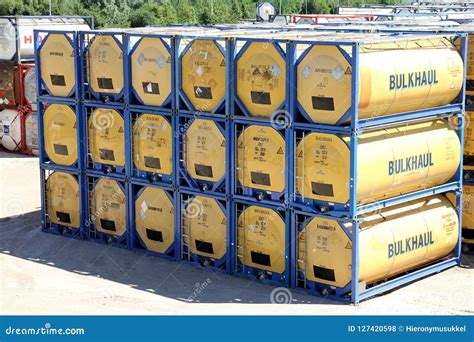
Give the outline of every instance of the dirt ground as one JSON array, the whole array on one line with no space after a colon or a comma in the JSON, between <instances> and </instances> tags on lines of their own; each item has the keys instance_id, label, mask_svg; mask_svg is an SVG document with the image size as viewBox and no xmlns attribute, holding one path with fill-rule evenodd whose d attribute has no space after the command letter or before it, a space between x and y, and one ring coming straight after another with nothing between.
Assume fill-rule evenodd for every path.
<instances>
[{"instance_id":1,"label":"dirt ground","mask_svg":"<svg viewBox=\"0 0 474 342\"><path fill-rule=\"evenodd\" d=\"M314 297L291 290L292 304L271 304L270 295L274 288L244 279L211 272L186 265L90 242L74 240L41 232L39 173L38 159L0 153L0 315L29 314L57 315L86 314L256 314L324 315L399 314L415 315L474 314L474 256L465 256L461 267L455 267L354 306Z\"/></svg>"}]
</instances>

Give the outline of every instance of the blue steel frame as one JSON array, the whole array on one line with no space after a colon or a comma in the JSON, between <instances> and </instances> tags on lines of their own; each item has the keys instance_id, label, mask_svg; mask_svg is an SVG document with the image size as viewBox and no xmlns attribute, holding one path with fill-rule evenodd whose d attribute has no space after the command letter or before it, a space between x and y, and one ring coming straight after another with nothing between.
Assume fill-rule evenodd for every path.
<instances>
[{"instance_id":1,"label":"blue steel frame","mask_svg":"<svg viewBox=\"0 0 474 342\"><path fill-rule=\"evenodd\" d=\"M177 147L174 134L175 134L177 125L176 122L176 116L172 115L171 113L162 111L155 108L153 111L145 108L136 106L137 107L130 108L127 113L127 122L129 120L130 134L124 138L129 141L130 155L130 169L131 167L130 176L132 181L140 182L144 182L150 185L152 184L167 187L171 186L175 187L176 181L177 168L175 160L176 151ZM134 144L133 139L134 135L133 131L133 127L137 119L144 114L159 115L166 119L170 125L172 130L172 135L171 139L172 143L172 171L171 175L156 173L138 169L135 164L134 159Z\"/></svg>"},{"instance_id":2,"label":"blue steel frame","mask_svg":"<svg viewBox=\"0 0 474 342\"><path fill-rule=\"evenodd\" d=\"M228 38L220 37L184 35L178 35L175 42L175 79L176 89L175 96L176 108L179 113L188 114L194 114L198 116L205 115L230 116L232 112L231 101L231 92L232 84L231 80L233 79L231 57L232 59L233 44L232 39ZM226 78L226 83L225 96L212 110L208 111L199 110L195 109L191 102L182 89L182 59L195 40L212 40L221 52L226 62L225 74ZM191 40L184 47L182 40Z\"/></svg>"},{"instance_id":3,"label":"blue steel frame","mask_svg":"<svg viewBox=\"0 0 474 342\"><path fill-rule=\"evenodd\" d=\"M293 118L292 118L289 99L291 90L294 84L291 83L292 61L294 54L294 44L293 44L287 40L281 39L247 38L240 38L234 38L230 48L231 70L232 75L228 83L231 87L230 95L232 104L231 111L233 118L244 117L249 121L264 122L275 122L278 116L282 114L289 118L291 122ZM252 43L256 43L258 42L271 44L279 53L285 63L285 99L278 107L270 117L264 117L252 115L251 111L249 111L238 97L237 88L237 64L239 60ZM245 42L241 48L237 48L238 42ZM280 44L284 44L285 48L284 50Z\"/></svg>"},{"instance_id":4,"label":"blue steel frame","mask_svg":"<svg viewBox=\"0 0 474 342\"><path fill-rule=\"evenodd\" d=\"M232 198L239 200L249 200L268 205L287 207L291 193L291 189L289 185L288 172L285 172L285 189L281 192L275 192L243 186L238 180L237 174L238 166L237 158L238 148L234 148L230 151L231 155L231 159L230 172L233 173L232 188ZM260 126L271 127L277 131L283 138L285 142L285 164L283 167L287 166L294 153L292 141L292 131L289 126L279 126L278 124L266 122L259 122L242 118L235 117L231 125L231 138L233 147L237 147L238 138L245 128L256 125ZM290 170L290 168L286 167L286 171Z\"/></svg>"},{"instance_id":5,"label":"blue steel frame","mask_svg":"<svg viewBox=\"0 0 474 342\"><path fill-rule=\"evenodd\" d=\"M459 103L443 107L368 119L359 120L357 102L359 91L359 77L352 77L352 83L351 106L343 121L350 119L350 124L346 126L295 122L293 126L295 130L307 130L337 134L344 134L350 137L350 149L351 153L350 168L350 200L344 208L334 211L333 215L354 217L363 213L422 197L442 192L451 191L460 188L462 167L457 173L453 182L437 187L416 192L381 201L364 206L357 206L356 192L357 168L357 152L358 138L364 131L380 129L393 125L432 119L443 116L455 116L462 117L459 127L463 127L465 94L465 82L458 97ZM355 75L359 75L359 50L363 42L298 41L297 44L314 45L335 45L339 47L348 46L352 48L351 57L348 61ZM294 177L292 177L290 188L294 195L290 204L296 208L315 211L313 207L301 204L296 195ZM467 48L467 40L465 34L453 35L461 40L461 54L464 64L464 76L466 72ZM292 111L296 112L296 90L290 98ZM458 129L458 133L461 142L464 141L464 133L462 129ZM295 161L293 158L289 167L290 171L295 169Z\"/></svg>"},{"instance_id":6,"label":"blue steel frame","mask_svg":"<svg viewBox=\"0 0 474 342\"><path fill-rule=\"evenodd\" d=\"M285 124L286 160L287 167L285 197L283 203L257 201L250 196L233 195L236 182L235 165L237 160L230 155L235 152L235 124L270 124L271 118L253 117L240 106L236 95L235 68L238 57L236 53L236 38L227 38L226 43L227 73L229 86L226 92L225 124L231 127L227 137L230 160L229 185L225 194L206 192L205 196L216 199L221 205L227 218L227 253L223 259L216 261L190 254L189 262L195 265L210 264L209 268L254 279L262 278L262 270L247 267L238 271L237 244L237 206L243 207L255 205L278 210L286 222L287 240L285 253L287 266L283 275L263 275L262 282L278 285L296 285L297 235L296 217L301 215L329 217L340 221L344 220L352 222L352 279L358 279L359 269L359 224L363 213L439 193L452 192L456 194L456 209L461 223L462 183L462 167L459 167L455 182L363 206L357 206L356 196L357 190L357 154L358 136L365 131L385 128L389 126L432 119L438 117L457 116L461 128L464 124L465 84L459 96L460 103L436 108L370 119L359 119L356 103L359 91L358 77L352 78L351 108L347 117L351 119L349 126L315 124L296 120L297 101L294 86L296 82L297 44L348 46L352 48L350 63L355 75L358 70L359 47L364 42L290 41L259 39L242 39L250 42L261 41L276 44L282 41L286 46L286 90L287 96L283 108L290 121ZM129 184L132 173L131 144L132 129L130 112L162 111L157 107L148 107L130 103L130 69L129 38L127 34L117 33L123 36L124 76L125 86L122 99L114 98L115 102L103 103L107 98L91 96L86 84L86 79L81 78L74 99L52 99L45 94L38 98L38 109L44 100L77 106L77 115L82 115L81 126L82 149L83 163L75 168L66 168L41 163L43 169L69 172L77 174L84 179L82 206L84 225L80 234L92 240L130 248L131 210L135 196L133 188L150 185L143 180L135 179ZM127 233L118 239L96 232L89 223L90 211L88 194L97 179L106 175L92 170L85 172L87 159L87 109L95 107L113 108L122 112L125 121L126 167L123 174L109 174L104 177L119 181L127 196ZM305 211L295 199L294 167L295 133L304 130L314 130L350 136L350 201L344 210L331 212L329 216L313 210ZM334 298L355 303L460 263L461 243L461 233L453 257L413 271L362 291L355 281L349 285L350 298L338 290ZM184 247L182 239L182 213L184 209L183 199L204 194L195 188L175 190L175 243L177 250L176 259L183 260ZM82 56L77 75L85 73L85 47L84 34L115 34L111 32L101 32L79 33L79 51ZM181 78L175 73L179 66L175 66L173 98L177 107L179 96L177 81ZM195 112L177 114L177 109L171 108L171 115L174 120L192 117ZM466 64L467 40L464 34L454 35L462 39L461 54ZM174 158L175 171L179 165L179 149L175 147ZM44 145L40 150L40 160L45 160ZM178 43L175 43L175 62L178 58ZM42 127L42 117L38 114L38 125ZM42 214L45 215L45 203L42 199ZM42 193L44 193L44 173L42 173ZM463 140L463 130L459 129L459 137ZM179 137L174 137L175 145L180 142ZM180 178L176 170L175 183ZM314 292L319 292L320 287L313 287ZM40 129L39 138L42 145L42 134ZM212 115L217 113L209 113L210 118L216 120ZM89 98L83 102L85 94ZM177 189L169 187L168 191Z\"/></svg>"},{"instance_id":7,"label":"blue steel frame","mask_svg":"<svg viewBox=\"0 0 474 342\"><path fill-rule=\"evenodd\" d=\"M87 197L85 182L85 175L79 171L68 171L58 170L54 168L49 168L41 165L40 170L41 205L41 212L42 230L45 232L72 238L81 239L86 239L86 233L84 230L86 219L84 202L86 201ZM80 225L76 228L50 222L47 203L46 186L48 177L55 172L62 172L67 173L75 177L79 185Z\"/></svg>"},{"instance_id":8,"label":"blue steel frame","mask_svg":"<svg viewBox=\"0 0 474 342\"><path fill-rule=\"evenodd\" d=\"M176 41L173 35L159 34L143 34L134 33L126 35L126 45L129 46L129 51L124 59L127 66L126 70L130 73L126 76L129 81L125 86L129 88L128 90L129 98L125 97L125 102L129 105L131 110L144 111L159 111L162 113L174 113L177 107L176 104L176 78L175 74L176 70L176 60L175 56L176 48ZM133 69L131 62L132 56L140 43L141 39L146 37L147 38L155 38L160 40L167 49L171 57L171 90L170 94L162 104L161 106L154 106L145 104L143 100L139 96L132 85ZM131 42L132 39L137 39L136 43Z\"/></svg>"},{"instance_id":9,"label":"blue steel frame","mask_svg":"<svg viewBox=\"0 0 474 342\"><path fill-rule=\"evenodd\" d=\"M81 74L83 75L83 81L81 84L82 88L81 92L84 97L84 102L88 104L94 104L98 106L105 104L119 106L128 105L130 97L130 74L128 58L130 40L127 33L110 31L79 31L79 44L81 56L80 63ZM118 93L96 92L91 89L89 78L89 69L88 50L90 47L96 36L101 36L111 36L117 44L122 49L122 65L123 89Z\"/></svg>"},{"instance_id":10,"label":"blue steel frame","mask_svg":"<svg viewBox=\"0 0 474 342\"><path fill-rule=\"evenodd\" d=\"M86 145L85 166L89 174L99 177L104 176L120 178L125 179L125 178L129 179L131 174L131 155L132 133L130 125L130 116L129 111L126 106L118 106L107 104L98 104L84 103L82 118L83 116L82 124L84 128L83 140ZM88 137L89 136L88 127L88 121L93 111L99 108L105 108L115 110L124 118L124 133L125 155L125 166L117 166L113 164L106 164L94 162L91 156Z\"/></svg>"},{"instance_id":11,"label":"blue steel frame","mask_svg":"<svg viewBox=\"0 0 474 342\"><path fill-rule=\"evenodd\" d=\"M447 182L443 184L380 200L364 204L357 204L356 198L355 215L360 215L394 205L432 195L456 190L461 186L462 178L462 163L452 178ZM352 206L351 201L351 194L348 202L344 203L337 203L306 198L301 195L296 188L296 173L293 177L294 192L291 198L291 204L293 208L315 213L328 213L337 217L347 217ZM452 113L450 114L441 114L430 117L425 117L418 120L406 120L402 122L383 126L382 128L378 126L359 130L356 136L351 135L351 142L348 147L351 152L351 158L353 154L353 149L352 140L358 140L358 137L364 133L380 129L413 123L430 121L436 118L447 120L454 122L453 117L463 121L463 113ZM308 133L314 132L333 133L329 130L313 129L294 129L294 144ZM457 133L460 140L460 145L463 146L464 132L463 124L459 124L456 128ZM296 170L296 155L292 161L294 166L291 170ZM354 171L358 168L353 165L351 160L351 167ZM358 178L349 177L351 181ZM357 160L355 157L353 162L357 164Z\"/></svg>"},{"instance_id":12,"label":"blue steel frame","mask_svg":"<svg viewBox=\"0 0 474 342\"><path fill-rule=\"evenodd\" d=\"M291 210L282 206L272 206L262 203L255 203L254 201L242 200L234 200L232 203L232 210L230 215L232 238L232 274L238 276L264 283L272 285L289 287L291 283L291 258L292 250L291 215L290 216ZM285 223L285 271L282 273L277 273L245 265L238 259L238 218L240 212L251 206L263 207L275 211L282 219Z\"/></svg>"},{"instance_id":13,"label":"blue steel frame","mask_svg":"<svg viewBox=\"0 0 474 342\"><path fill-rule=\"evenodd\" d=\"M196 191L206 195L213 192L216 196L225 196L230 197L231 181L231 146L231 126L228 118L218 118L214 116L189 114L179 113L177 117L176 130L174 131L175 145L177 148L175 156L175 165L177 165L177 178L176 183L179 189L187 191ZM214 122L220 130L226 142L226 158L225 175L217 183L193 178L189 174L186 167L186 158L184 154L185 142L186 133L192 123L195 119L208 120Z\"/></svg>"},{"instance_id":14,"label":"blue steel frame","mask_svg":"<svg viewBox=\"0 0 474 342\"><path fill-rule=\"evenodd\" d=\"M85 190L86 196L84 206L86 215L85 216L84 229L87 240L90 240L98 243L110 245L117 247L128 249L130 248L130 230L128 224L130 222L129 203L130 199L128 181L114 177L105 176L104 178L87 172L85 175ZM97 231L93 219L91 219L91 215L95 215L91 211L91 199L95 186L100 179L110 179L117 182L124 193L126 199L125 214L126 232L120 236L116 236Z\"/></svg>"},{"instance_id":15,"label":"blue steel frame","mask_svg":"<svg viewBox=\"0 0 474 342\"><path fill-rule=\"evenodd\" d=\"M176 238L177 234L176 216L178 215L176 208L177 193L173 187L166 187L151 185L145 182L133 181L128 184L129 189L128 192L130 196L127 201L129 215L128 220L128 224L130 244L130 249L136 252L159 257L171 260L175 260L179 259L180 246ZM175 209L174 232L174 241L170 247L163 253L158 253L147 249L145 244L137 232L135 224L136 220L135 203L138 198L144 189L149 187L160 188L166 192Z\"/></svg>"},{"instance_id":16,"label":"blue steel frame","mask_svg":"<svg viewBox=\"0 0 474 342\"><path fill-rule=\"evenodd\" d=\"M204 196L200 191L179 190L175 206L175 217L176 223L175 228L177 226L175 239L179 244L180 248L180 252L177 259L187 262L194 266L202 267L216 272L231 273L232 268L233 250L231 247L233 246L233 239L231 223L232 213L232 207L231 202L228 198L211 193L206 193ZM184 239L183 215L186 208L186 204L195 196L201 196L214 199L218 203L226 218L226 254L222 258L217 260L213 258L198 255L191 252L189 246L191 242L188 237L188 245L185 244Z\"/></svg>"},{"instance_id":17,"label":"blue steel frame","mask_svg":"<svg viewBox=\"0 0 474 342\"><path fill-rule=\"evenodd\" d=\"M358 136L365 131L385 128L390 125L404 124L422 119L426 120L435 118L447 113L448 117L456 116L458 120L458 133L461 143L464 139L465 81L458 98L459 103L438 108L369 119L359 120L357 103L359 92L359 82L358 77L352 77L351 107L347 119L351 118L349 126L326 125L294 122L294 129L309 130L339 134L345 134L350 136L350 180L349 184L350 198L346 210L332 213L334 218L343 217L352 221L352 279L358 279L359 269L359 215L375 210L440 193L445 193L451 191L456 194L456 209L459 219L459 240L453 258L426 267L383 283L361 292L356 281L351 283L351 293L350 302L357 303L362 300L384 292L430 274L438 272L452 266L460 265L461 245L462 196L462 162L463 148L461 148L461 164L456 174L454 182L432 188L361 206L357 206L357 168ZM354 74L358 75L359 65L359 49L363 42L335 42L298 41L298 44L351 46L352 50L352 57L349 61ZM461 54L464 64L464 80L466 79L467 41L465 33L457 35L461 40ZM295 213L298 213L299 209L307 210L309 208L302 207L293 198L290 205L295 208ZM292 112L296 110L296 94L290 97ZM290 177L290 189L294 192L295 186L294 177ZM288 169L294 170L295 162L294 157ZM298 259L293 248L293 263ZM295 225L293 225L293 239L296 235ZM292 278L297 276L293 266ZM303 214L307 214L307 211L299 211Z\"/></svg>"},{"instance_id":18,"label":"blue steel frame","mask_svg":"<svg viewBox=\"0 0 474 342\"><path fill-rule=\"evenodd\" d=\"M38 97L47 102L50 101L60 101L73 103L82 98L82 86L83 81L80 66L80 55L78 33L77 31L52 31L34 30L35 63L37 78L37 93ZM74 62L75 84L73 88L67 97L54 96L45 84L41 68L41 61L40 52L49 37L49 34L64 34L73 48L74 54ZM43 34L46 36L42 40L38 38Z\"/></svg>"},{"instance_id":19,"label":"blue steel frame","mask_svg":"<svg viewBox=\"0 0 474 342\"><path fill-rule=\"evenodd\" d=\"M82 96L82 88L80 85L82 81L80 70L79 56L80 52L78 46L77 32L71 31L48 31L34 30L35 63L37 79L37 91L38 135L38 145L40 167L51 168L68 172L81 171L85 171L85 162L84 158L85 152L84 128L82 119L83 111L81 102ZM73 41L68 37L72 44L74 49L75 59L75 78L76 83L70 97L64 97L52 96L48 93L44 91L44 87L42 79L40 55L40 51L47 37L41 42L39 36L41 32L47 35L50 33L72 35ZM78 158L75 164L69 166L56 164L50 160L45 150L44 139L44 127L43 116L47 104L59 104L71 106L76 114L77 140L77 152Z\"/></svg>"},{"instance_id":20,"label":"blue steel frame","mask_svg":"<svg viewBox=\"0 0 474 342\"><path fill-rule=\"evenodd\" d=\"M292 276L291 287L297 289L302 289L313 295L357 304L361 301L375 296L404 285L426 276L437 273L446 269L460 264L461 258L461 246L462 246L460 230L462 225L462 193L459 189L455 191L456 197L456 209L459 219L458 226L459 232L459 236L457 244L453 252L448 256L440 260L435 261L427 266L422 266L394 277L386 281L368 286L363 290L361 289L358 281L352 281L343 288L338 288L306 279L304 275L304 271L298 270L298 235L304 228L307 222L315 217L321 217L327 219L337 220L344 231L352 242L352 279L359 279L358 275L360 267L359 258L360 253L359 248L359 224L363 222L363 218L338 218L326 215L311 214L304 211L296 210L292 212L292 236L291 240L293 242L291 270ZM342 223L351 223L352 227L351 231L345 228Z\"/></svg>"}]
</instances>

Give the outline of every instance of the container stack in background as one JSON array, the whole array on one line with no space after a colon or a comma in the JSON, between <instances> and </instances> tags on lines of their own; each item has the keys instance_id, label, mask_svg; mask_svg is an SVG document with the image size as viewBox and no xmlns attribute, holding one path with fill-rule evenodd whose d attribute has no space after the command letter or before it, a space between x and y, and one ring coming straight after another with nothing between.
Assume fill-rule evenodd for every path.
<instances>
[{"instance_id":1,"label":"container stack in background","mask_svg":"<svg viewBox=\"0 0 474 342\"><path fill-rule=\"evenodd\" d=\"M46 17L24 16L1 16L0 21L0 144L0 149L10 152L33 155L38 155L38 136L36 90L36 74L34 62L34 29L45 29L52 30L66 27L73 30L90 29L91 18L73 17Z\"/></svg>"},{"instance_id":2,"label":"container stack in background","mask_svg":"<svg viewBox=\"0 0 474 342\"><path fill-rule=\"evenodd\" d=\"M463 122L464 117L466 38L461 34L376 34L268 27L241 29L234 27L209 28L179 26L110 31L35 32L38 85L38 116L43 207L42 218L44 231L117 246L275 285L289 287L355 303L419 278L459 264L461 248L460 233Z\"/></svg>"}]
</instances>

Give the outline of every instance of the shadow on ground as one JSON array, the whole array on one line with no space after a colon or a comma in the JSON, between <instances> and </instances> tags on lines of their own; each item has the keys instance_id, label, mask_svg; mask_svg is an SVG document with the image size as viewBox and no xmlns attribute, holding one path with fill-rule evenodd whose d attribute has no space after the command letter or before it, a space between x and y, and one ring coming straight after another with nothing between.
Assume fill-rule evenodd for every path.
<instances>
[{"instance_id":1,"label":"shadow on ground","mask_svg":"<svg viewBox=\"0 0 474 342\"><path fill-rule=\"evenodd\" d=\"M137 289L185 302L210 303L258 303L267 304L271 303L271 292L276 288L245 279L193 267L185 263L175 262L162 259L88 241L82 241L49 234L42 232L40 226L40 210L19 216L0 220L0 252L6 254L86 276L98 277L124 284ZM337 305L341 303L292 291L292 303L299 304L332 304ZM204 287L202 291L197 290Z\"/></svg>"}]
</instances>

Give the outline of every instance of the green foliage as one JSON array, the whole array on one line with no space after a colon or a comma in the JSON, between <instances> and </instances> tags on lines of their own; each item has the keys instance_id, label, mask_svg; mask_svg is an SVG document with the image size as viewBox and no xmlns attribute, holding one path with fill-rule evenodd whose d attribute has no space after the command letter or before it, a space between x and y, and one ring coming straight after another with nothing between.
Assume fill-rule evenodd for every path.
<instances>
[{"instance_id":1,"label":"green foliage","mask_svg":"<svg viewBox=\"0 0 474 342\"><path fill-rule=\"evenodd\" d=\"M327 14L331 13L331 8L332 8L330 4L328 4L328 1L322 0L308 0L306 6L304 3L301 9L301 13L306 13L306 9L307 9L307 13L322 14Z\"/></svg>"},{"instance_id":2,"label":"green foliage","mask_svg":"<svg viewBox=\"0 0 474 342\"><path fill-rule=\"evenodd\" d=\"M51 0L52 15L89 15L94 17L97 28L106 27L138 27L150 25L189 24L201 24L210 25L222 23L238 23L240 19L255 19L256 0ZM367 3L392 4L400 3L401 0L281 0L281 9L284 14L306 13L306 8L308 13L333 13L337 6L355 6L363 2ZM47 15L49 11L49 0L0 0L0 15ZM270 0L275 6L278 13L280 0Z\"/></svg>"}]
</instances>

